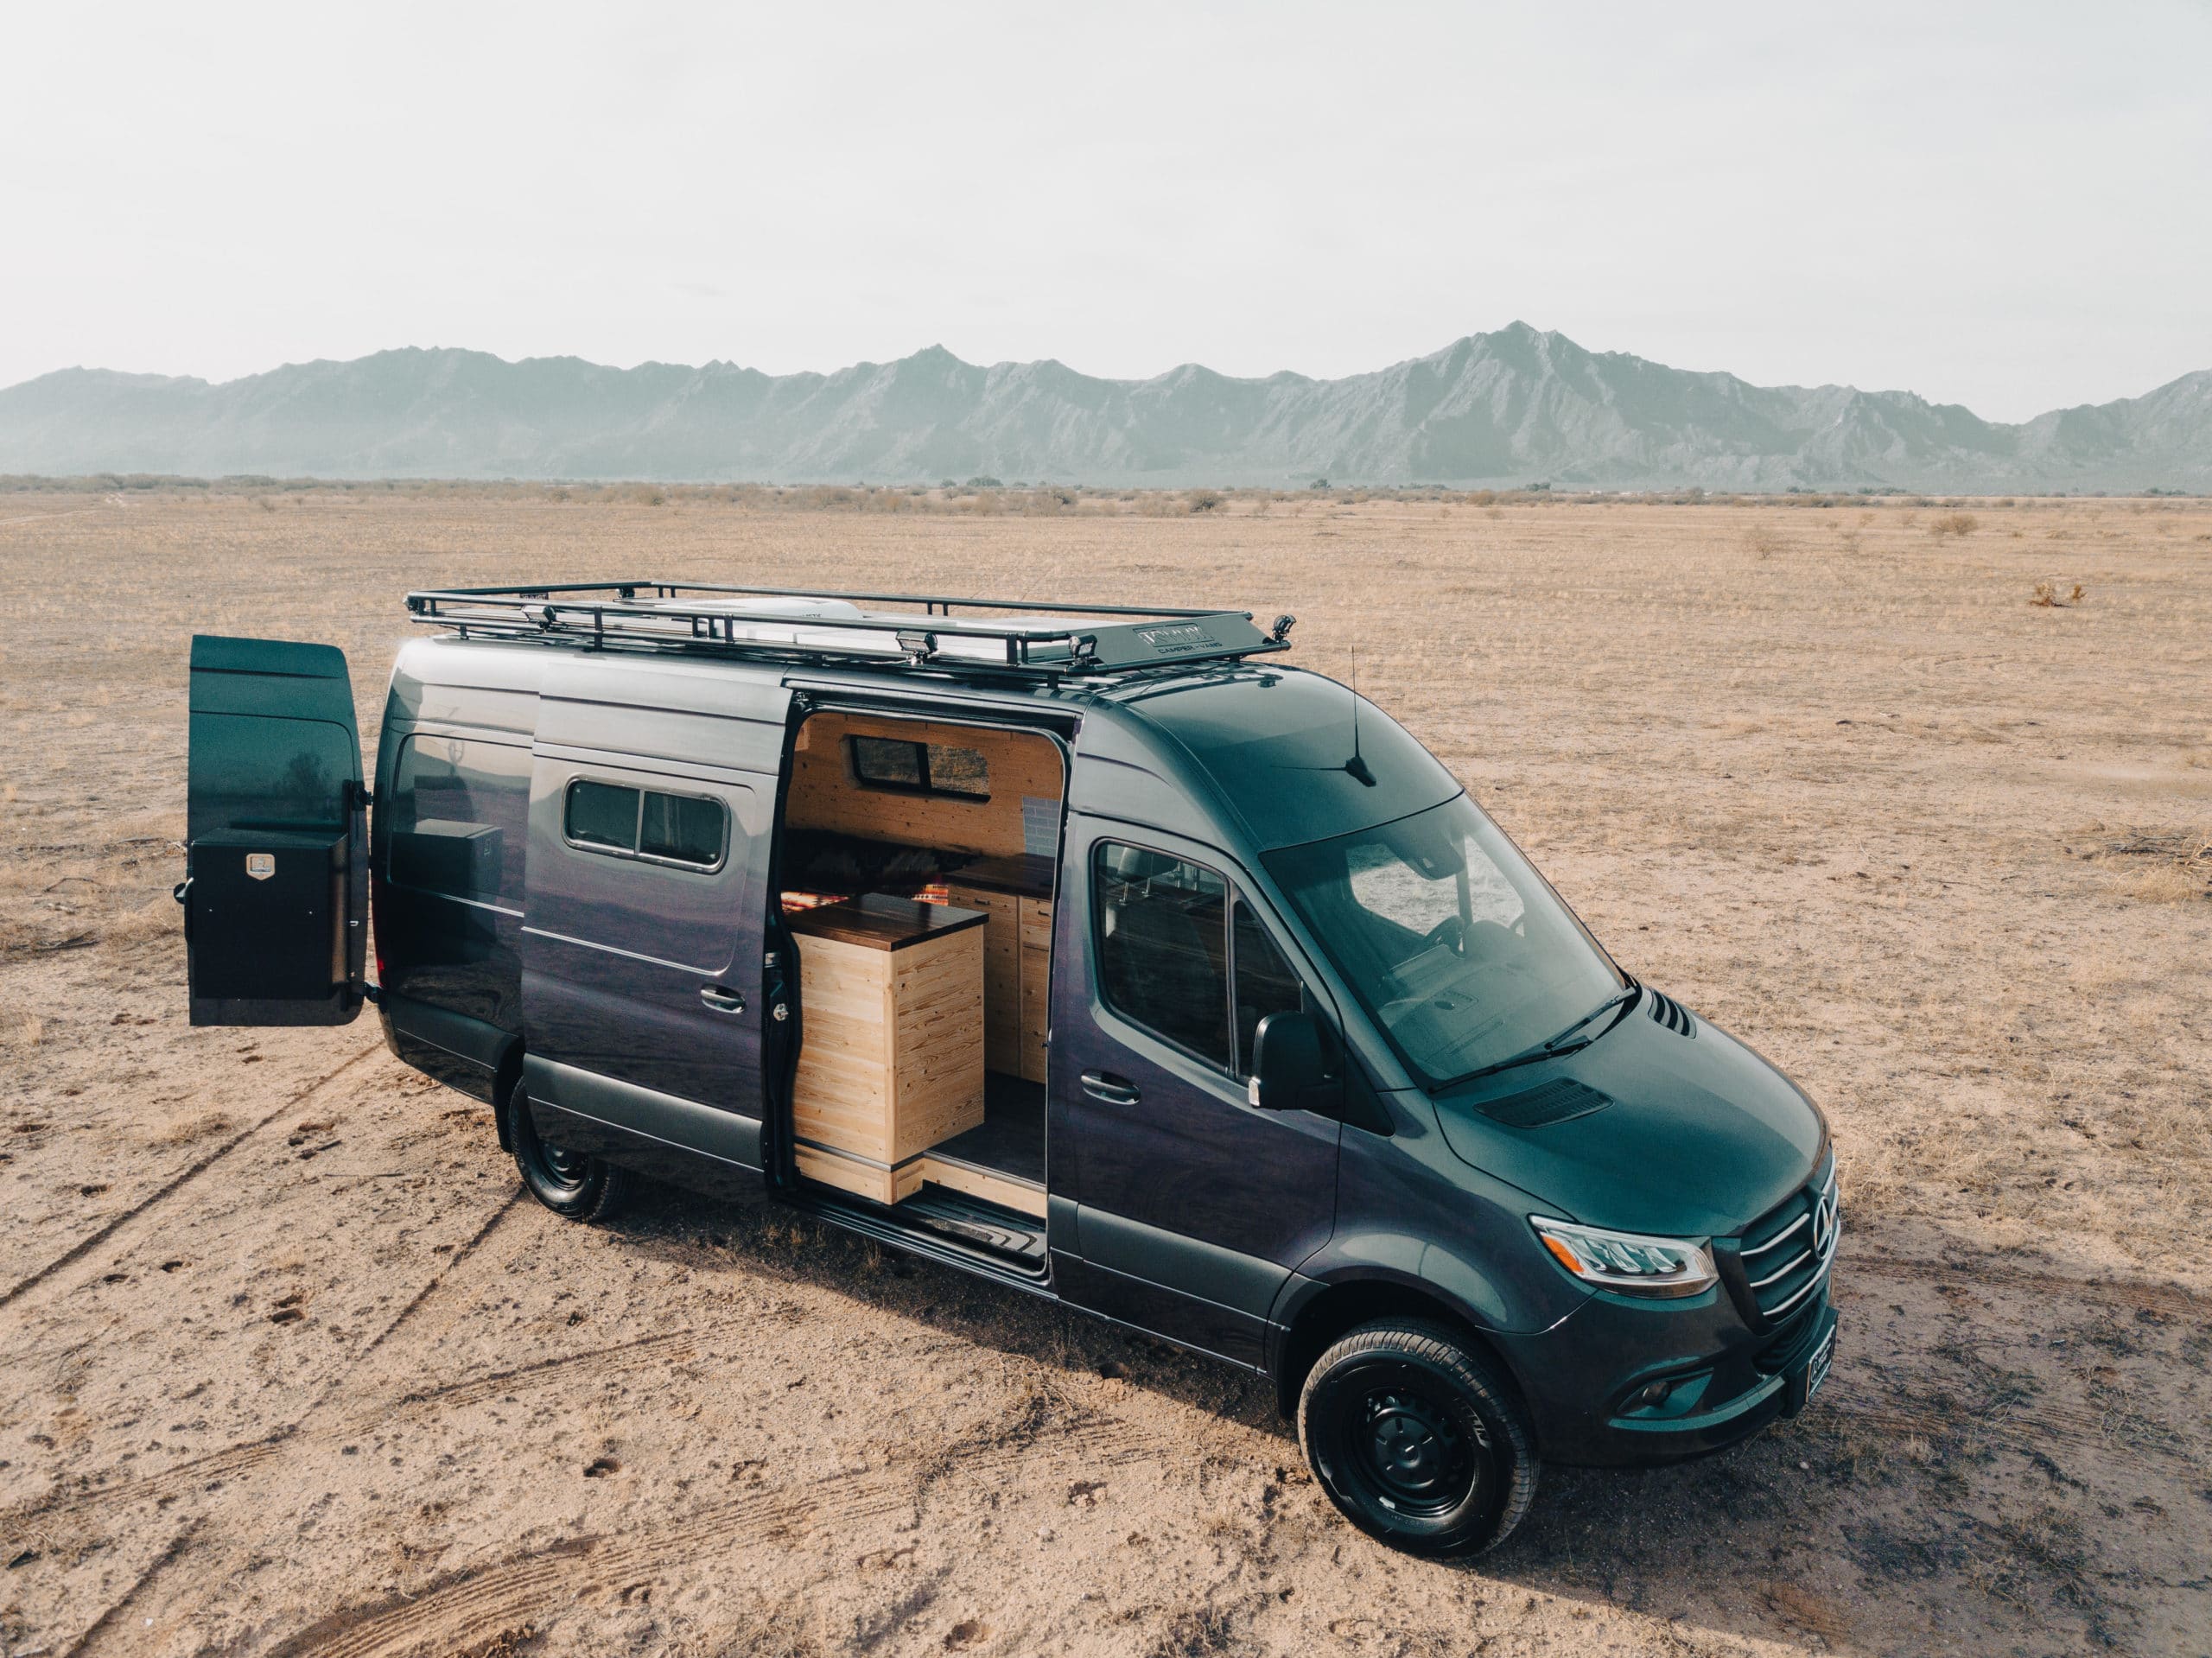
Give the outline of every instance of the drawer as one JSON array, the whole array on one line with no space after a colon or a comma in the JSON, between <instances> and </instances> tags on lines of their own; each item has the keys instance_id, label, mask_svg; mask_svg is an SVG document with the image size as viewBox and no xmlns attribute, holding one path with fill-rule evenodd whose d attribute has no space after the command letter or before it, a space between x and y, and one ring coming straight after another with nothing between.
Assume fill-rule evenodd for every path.
<instances>
[{"instance_id":1,"label":"drawer","mask_svg":"<svg viewBox=\"0 0 2212 1658\"><path fill-rule=\"evenodd\" d=\"M1053 908L1051 901L1030 899L1020 899L1021 943L1025 949L1049 950L1051 946Z\"/></svg>"},{"instance_id":2,"label":"drawer","mask_svg":"<svg viewBox=\"0 0 2212 1658\"><path fill-rule=\"evenodd\" d=\"M954 877L947 880L947 899L952 907L980 911L989 916L993 926L1001 920L1012 920L1015 916L1020 900L1011 894L963 886Z\"/></svg>"}]
</instances>

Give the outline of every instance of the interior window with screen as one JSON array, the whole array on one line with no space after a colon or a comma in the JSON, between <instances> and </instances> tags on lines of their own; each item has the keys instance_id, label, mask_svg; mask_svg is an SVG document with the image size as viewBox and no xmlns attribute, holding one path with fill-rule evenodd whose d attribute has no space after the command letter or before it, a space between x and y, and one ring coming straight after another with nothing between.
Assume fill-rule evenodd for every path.
<instances>
[{"instance_id":1,"label":"interior window with screen","mask_svg":"<svg viewBox=\"0 0 2212 1658\"><path fill-rule=\"evenodd\" d=\"M989 785L987 759L980 751L964 746L855 734L847 739L855 780L871 787L981 799L988 798Z\"/></svg>"},{"instance_id":2,"label":"interior window with screen","mask_svg":"<svg viewBox=\"0 0 2212 1658\"><path fill-rule=\"evenodd\" d=\"M474 902L518 908L522 906L531 759L526 748L418 734L406 738L394 773L388 873L399 885Z\"/></svg>"}]
</instances>

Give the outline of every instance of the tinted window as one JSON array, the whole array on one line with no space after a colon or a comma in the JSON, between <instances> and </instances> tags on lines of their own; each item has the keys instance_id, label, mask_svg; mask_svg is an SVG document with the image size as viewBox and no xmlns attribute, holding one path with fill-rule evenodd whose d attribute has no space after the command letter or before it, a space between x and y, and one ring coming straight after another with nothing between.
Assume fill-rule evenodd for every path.
<instances>
[{"instance_id":1,"label":"tinted window","mask_svg":"<svg viewBox=\"0 0 2212 1658\"><path fill-rule=\"evenodd\" d=\"M1238 1074L1248 1075L1253 1070L1257 1030L1262 1020L1274 1013L1299 1011L1303 1006L1301 984L1240 892L1236 894L1233 913L1233 970L1236 995Z\"/></svg>"},{"instance_id":2,"label":"tinted window","mask_svg":"<svg viewBox=\"0 0 2212 1658\"><path fill-rule=\"evenodd\" d=\"M710 798L647 791L644 798L639 850L646 855L709 867L719 864L722 857L725 814L721 802Z\"/></svg>"},{"instance_id":3,"label":"tinted window","mask_svg":"<svg viewBox=\"0 0 2212 1658\"><path fill-rule=\"evenodd\" d=\"M1510 1058L1564 1031L1622 988L1621 976L1568 910L1508 839L1464 794L1440 806L1370 829L1262 854L1270 872L1399 1052L1428 1087L1440 1086Z\"/></svg>"},{"instance_id":4,"label":"tinted window","mask_svg":"<svg viewBox=\"0 0 2212 1658\"><path fill-rule=\"evenodd\" d=\"M979 750L961 746L878 737L854 736L848 739L855 779L869 786L981 799L988 797L988 760Z\"/></svg>"},{"instance_id":5,"label":"tinted window","mask_svg":"<svg viewBox=\"0 0 2212 1658\"><path fill-rule=\"evenodd\" d=\"M727 842L727 810L721 801L709 797L650 791L577 778L569 785L564 816L565 835L573 842L612 852L713 868L721 862Z\"/></svg>"},{"instance_id":6,"label":"tinted window","mask_svg":"<svg viewBox=\"0 0 2212 1658\"><path fill-rule=\"evenodd\" d=\"M1093 857L1096 935L1103 999L1122 1016L1225 1070L1232 1068L1228 991L1227 885L1220 875L1198 865L1117 842L1101 842Z\"/></svg>"},{"instance_id":7,"label":"tinted window","mask_svg":"<svg viewBox=\"0 0 2212 1658\"><path fill-rule=\"evenodd\" d=\"M395 769L388 873L396 884L475 901L522 906L531 772L529 751L505 745L418 734L405 739Z\"/></svg>"},{"instance_id":8,"label":"tinted window","mask_svg":"<svg viewBox=\"0 0 2212 1658\"><path fill-rule=\"evenodd\" d=\"M569 840L590 845L634 853L638 844L639 791L636 789L580 779L569 784L566 804L565 829Z\"/></svg>"}]
</instances>

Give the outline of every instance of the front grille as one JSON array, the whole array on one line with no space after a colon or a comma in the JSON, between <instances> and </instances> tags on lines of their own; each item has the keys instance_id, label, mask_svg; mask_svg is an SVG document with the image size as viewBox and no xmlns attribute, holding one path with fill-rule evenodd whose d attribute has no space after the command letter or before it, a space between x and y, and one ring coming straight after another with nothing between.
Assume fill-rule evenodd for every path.
<instances>
[{"instance_id":1,"label":"front grille","mask_svg":"<svg viewBox=\"0 0 2212 1658\"><path fill-rule=\"evenodd\" d=\"M1834 1261L1841 1227L1836 1168L1832 1155L1823 1173L1744 1230L1732 1253L1732 1286L1758 1328L1770 1331L1782 1324L1811 1301Z\"/></svg>"}]
</instances>

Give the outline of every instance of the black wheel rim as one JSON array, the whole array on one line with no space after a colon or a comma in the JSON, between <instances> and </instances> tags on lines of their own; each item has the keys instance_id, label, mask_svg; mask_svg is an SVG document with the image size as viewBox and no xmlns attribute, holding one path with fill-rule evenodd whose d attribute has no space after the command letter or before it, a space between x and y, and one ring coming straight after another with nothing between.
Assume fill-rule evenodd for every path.
<instances>
[{"instance_id":1,"label":"black wheel rim","mask_svg":"<svg viewBox=\"0 0 2212 1658\"><path fill-rule=\"evenodd\" d=\"M529 1120L526 1102L522 1110L521 1139L535 1179L544 1190L566 1195L580 1192L588 1181L593 1168L589 1154L568 1150L543 1138Z\"/></svg>"},{"instance_id":2,"label":"black wheel rim","mask_svg":"<svg viewBox=\"0 0 2212 1658\"><path fill-rule=\"evenodd\" d=\"M581 1187L589 1176L589 1159L586 1154L572 1152L552 1143L540 1140L541 1159L546 1171L555 1182L566 1187Z\"/></svg>"},{"instance_id":3,"label":"black wheel rim","mask_svg":"<svg viewBox=\"0 0 2212 1658\"><path fill-rule=\"evenodd\" d=\"M1471 1431L1464 1405L1444 1385L1410 1367L1393 1367L1357 1378L1346 1391L1337 1435L1341 1466L1368 1502L1407 1521L1435 1521L1459 1513L1478 1496L1490 1456L1478 1429Z\"/></svg>"}]
</instances>

